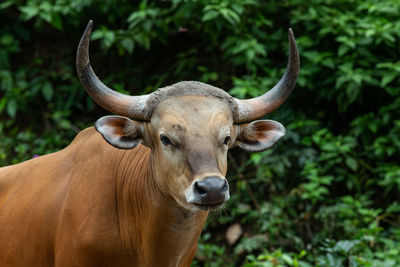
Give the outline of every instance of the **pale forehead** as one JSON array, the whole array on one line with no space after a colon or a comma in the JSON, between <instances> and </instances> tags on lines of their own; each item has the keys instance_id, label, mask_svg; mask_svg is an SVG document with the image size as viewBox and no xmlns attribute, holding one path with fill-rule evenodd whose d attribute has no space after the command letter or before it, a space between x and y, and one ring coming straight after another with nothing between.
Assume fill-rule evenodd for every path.
<instances>
[{"instance_id":1,"label":"pale forehead","mask_svg":"<svg viewBox=\"0 0 400 267\"><path fill-rule=\"evenodd\" d=\"M182 96L171 97L164 100L158 104L153 113L156 116L161 119L165 119L173 117L178 120L191 121L200 121L219 118L220 119L226 120L226 122L232 122L232 112L229 105L225 100L210 96L196 95Z\"/></svg>"}]
</instances>

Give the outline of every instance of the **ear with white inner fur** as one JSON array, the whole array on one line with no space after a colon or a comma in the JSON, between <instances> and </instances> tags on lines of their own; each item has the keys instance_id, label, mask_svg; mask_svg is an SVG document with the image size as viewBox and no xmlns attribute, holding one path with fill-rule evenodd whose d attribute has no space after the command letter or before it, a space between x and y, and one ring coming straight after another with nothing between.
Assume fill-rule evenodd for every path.
<instances>
[{"instance_id":1,"label":"ear with white inner fur","mask_svg":"<svg viewBox=\"0 0 400 267\"><path fill-rule=\"evenodd\" d=\"M257 152L266 150L270 148L282 137L286 134L286 130L284 126L278 122L271 120L259 120L248 124L238 125L240 130L239 134L236 139L235 145L237 145L243 149L252 152Z\"/></svg>"},{"instance_id":2,"label":"ear with white inner fur","mask_svg":"<svg viewBox=\"0 0 400 267\"><path fill-rule=\"evenodd\" d=\"M136 147L138 144L144 142L140 130L140 123L132 120L126 117L120 116L104 116L96 121L95 125L95 129L99 132L108 143L117 148L124 149L130 149Z\"/></svg>"}]
</instances>

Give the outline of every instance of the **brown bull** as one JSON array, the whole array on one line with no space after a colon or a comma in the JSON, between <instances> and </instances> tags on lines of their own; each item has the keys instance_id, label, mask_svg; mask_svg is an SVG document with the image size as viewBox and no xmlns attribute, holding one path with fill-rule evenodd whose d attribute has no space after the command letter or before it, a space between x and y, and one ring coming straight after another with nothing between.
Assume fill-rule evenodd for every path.
<instances>
[{"instance_id":1,"label":"brown bull","mask_svg":"<svg viewBox=\"0 0 400 267\"><path fill-rule=\"evenodd\" d=\"M277 85L262 96L247 100L235 99L222 90L200 82L181 82L144 96L129 96L118 93L107 87L96 77L89 63L89 43L92 25L90 21L79 45L77 56L77 70L82 84L95 101L108 110L122 116L107 116L98 120L93 128L82 131L68 147L58 152L12 166L0 168L0 267L45 266L190 266L196 251L197 241L209 211L220 208L229 198L229 187L225 176L227 169L227 150L235 145L249 151L260 151L268 149L285 134L285 129L280 123L269 120L253 121L272 111L284 102L294 87L299 72L299 57L293 34L289 29L290 54L287 70Z\"/></svg>"}]
</instances>

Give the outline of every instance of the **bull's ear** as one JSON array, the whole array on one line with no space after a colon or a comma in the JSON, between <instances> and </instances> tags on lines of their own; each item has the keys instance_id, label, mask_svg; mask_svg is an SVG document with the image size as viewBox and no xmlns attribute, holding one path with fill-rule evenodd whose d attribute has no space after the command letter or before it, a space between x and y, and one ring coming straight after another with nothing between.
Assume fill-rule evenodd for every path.
<instances>
[{"instance_id":1,"label":"bull's ear","mask_svg":"<svg viewBox=\"0 0 400 267\"><path fill-rule=\"evenodd\" d=\"M257 152L266 150L273 146L278 140L286 134L286 130L284 126L278 122L271 120L260 120L247 124L239 125L240 129L239 135L237 136L235 145L237 145L243 149L252 152Z\"/></svg>"},{"instance_id":2,"label":"bull's ear","mask_svg":"<svg viewBox=\"0 0 400 267\"><path fill-rule=\"evenodd\" d=\"M95 129L99 132L108 143L115 147L122 149L130 149L136 147L138 144L144 142L140 130L140 123L132 120L126 117L120 116L105 116L96 121L95 125Z\"/></svg>"}]
</instances>

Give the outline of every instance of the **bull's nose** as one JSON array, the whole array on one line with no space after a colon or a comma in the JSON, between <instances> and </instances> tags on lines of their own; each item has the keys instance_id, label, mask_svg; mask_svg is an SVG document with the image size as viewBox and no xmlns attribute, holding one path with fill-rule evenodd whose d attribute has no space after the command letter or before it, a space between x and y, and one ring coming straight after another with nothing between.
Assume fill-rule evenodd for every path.
<instances>
[{"instance_id":1,"label":"bull's nose","mask_svg":"<svg viewBox=\"0 0 400 267\"><path fill-rule=\"evenodd\" d=\"M229 187L226 179L222 179L219 177L208 177L201 181L196 181L194 185L194 192L199 195L201 200L201 204L210 204L208 205L216 204L220 204L224 202L226 193Z\"/></svg>"}]
</instances>

